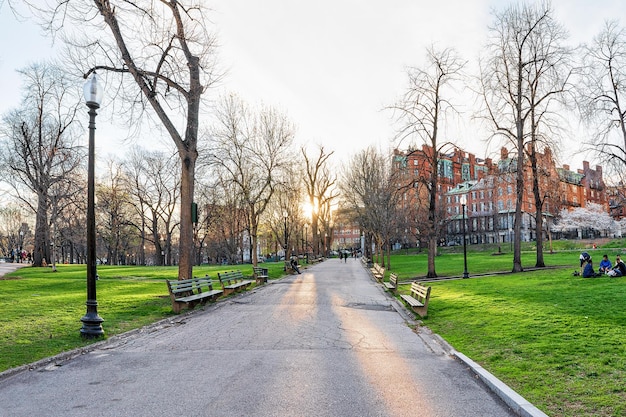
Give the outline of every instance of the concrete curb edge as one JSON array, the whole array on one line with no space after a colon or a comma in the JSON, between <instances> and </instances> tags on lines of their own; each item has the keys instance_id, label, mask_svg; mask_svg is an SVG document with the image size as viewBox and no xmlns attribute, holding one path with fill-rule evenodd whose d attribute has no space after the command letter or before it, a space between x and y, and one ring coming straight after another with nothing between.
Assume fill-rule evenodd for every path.
<instances>
[{"instance_id":1,"label":"concrete curb edge","mask_svg":"<svg viewBox=\"0 0 626 417\"><path fill-rule=\"evenodd\" d=\"M469 366L478 377L499 397L521 417L548 417L548 416L501 381L467 356L455 350L451 350L451 354Z\"/></svg>"}]
</instances>

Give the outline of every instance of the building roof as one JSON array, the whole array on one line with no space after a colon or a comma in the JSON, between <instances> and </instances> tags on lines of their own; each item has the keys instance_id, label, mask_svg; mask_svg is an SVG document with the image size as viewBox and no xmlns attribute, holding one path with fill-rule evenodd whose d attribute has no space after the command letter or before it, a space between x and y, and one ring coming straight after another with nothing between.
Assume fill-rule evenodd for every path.
<instances>
[{"instance_id":1,"label":"building roof","mask_svg":"<svg viewBox=\"0 0 626 417\"><path fill-rule=\"evenodd\" d=\"M556 168L560 180L569 183L577 185L582 185L582 180L586 175L561 168Z\"/></svg>"}]
</instances>

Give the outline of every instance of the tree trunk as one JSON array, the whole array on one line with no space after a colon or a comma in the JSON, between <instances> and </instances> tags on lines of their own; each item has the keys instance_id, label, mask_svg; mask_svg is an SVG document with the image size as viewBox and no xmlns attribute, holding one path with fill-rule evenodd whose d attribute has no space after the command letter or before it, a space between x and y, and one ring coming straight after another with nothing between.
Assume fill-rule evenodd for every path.
<instances>
[{"instance_id":1,"label":"tree trunk","mask_svg":"<svg viewBox=\"0 0 626 417\"><path fill-rule=\"evenodd\" d=\"M312 215L311 221L312 233L312 246L315 256L320 256L319 232L318 215L314 208ZM313 207L313 202L311 202L311 206Z\"/></svg>"},{"instance_id":2,"label":"tree trunk","mask_svg":"<svg viewBox=\"0 0 626 417\"><path fill-rule=\"evenodd\" d=\"M433 278L437 277L435 263L435 258L437 253L438 233L438 228L437 203L438 169L437 149L434 146L432 151L434 155L431 163L432 169L431 178L429 186L429 200L428 223L427 228L429 229L428 234L428 265L427 278Z\"/></svg>"},{"instance_id":3,"label":"tree trunk","mask_svg":"<svg viewBox=\"0 0 626 417\"><path fill-rule=\"evenodd\" d=\"M42 267L44 258L47 263L51 263L49 248L50 237L49 236L49 229L47 212L48 208L47 195L44 193L39 193L38 200L35 229L33 260L33 266ZM21 246L20 249L24 249Z\"/></svg>"},{"instance_id":4,"label":"tree trunk","mask_svg":"<svg viewBox=\"0 0 626 417\"><path fill-rule=\"evenodd\" d=\"M514 221L514 255L512 272L519 272L523 271L521 259L521 237L522 215L522 206L523 196L524 180L523 157L523 140L521 136L518 141L518 149L519 151L517 161L516 192L516 205Z\"/></svg>"},{"instance_id":5,"label":"tree trunk","mask_svg":"<svg viewBox=\"0 0 626 417\"><path fill-rule=\"evenodd\" d=\"M252 255L251 259L254 266L258 266L258 258L257 254L258 236L257 237L258 230L258 225L256 220L256 216L252 216L251 219L250 231L252 243L251 246Z\"/></svg>"},{"instance_id":6,"label":"tree trunk","mask_svg":"<svg viewBox=\"0 0 626 417\"><path fill-rule=\"evenodd\" d=\"M194 146L194 151L178 151L182 162L181 189L180 231L179 248L179 262L178 279L192 279L194 246L193 242L192 205L194 195L195 173L195 166L197 157L197 153Z\"/></svg>"},{"instance_id":7,"label":"tree trunk","mask_svg":"<svg viewBox=\"0 0 626 417\"><path fill-rule=\"evenodd\" d=\"M537 206L536 213L536 262L535 267L541 268L545 267L544 257L543 252L543 225L542 208L539 206Z\"/></svg>"}]
</instances>

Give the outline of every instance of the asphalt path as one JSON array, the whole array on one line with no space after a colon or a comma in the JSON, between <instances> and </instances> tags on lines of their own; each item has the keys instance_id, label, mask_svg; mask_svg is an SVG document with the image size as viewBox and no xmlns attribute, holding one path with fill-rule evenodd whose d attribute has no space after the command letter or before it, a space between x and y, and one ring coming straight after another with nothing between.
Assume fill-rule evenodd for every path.
<instances>
[{"instance_id":1,"label":"asphalt path","mask_svg":"<svg viewBox=\"0 0 626 417\"><path fill-rule=\"evenodd\" d=\"M250 292L162 322L154 326L100 343L91 351L54 360L42 365L23 369L0 379L0 416L7 416L253 416L257 417L274 416L436 416L440 417L511 416L517 415L489 389L464 362L452 355L426 330L415 330L394 299L384 292L357 260L342 261L330 259L293 276L270 283ZM98 312L106 321L106 311Z\"/></svg>"},{"instance_id":2,"label":"asphalt path","mask_svg":"<svg viewBox=\"0 0 626 417\"><path fill-rule=\"evenodd\" d=\"M28 266L31 264L18 263L4 262L0 262L0 278L1 278L6 274L14 271L22 267Z\"/></svg>"}]
</instances>

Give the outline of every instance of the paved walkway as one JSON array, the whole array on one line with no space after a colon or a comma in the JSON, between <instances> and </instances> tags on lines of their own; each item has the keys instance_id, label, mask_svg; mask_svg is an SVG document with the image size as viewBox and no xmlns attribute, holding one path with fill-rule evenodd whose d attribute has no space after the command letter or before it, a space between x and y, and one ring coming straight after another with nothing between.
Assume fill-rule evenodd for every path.
<instances>
[{"instance_id":1,"label":"paved walkway","mask_svg":"<svg viewBox=\"0 0 626 417\"><path fill-rule=\"evenodd\" d=\"M23 267L30 266L30 264L22 263L0 262L0 278L1 278L6 274L14 271L18 269Z\"/></svg>"},{"instance_id":2,"label":"paved walkway","mask_svg":"<svg viewBox=\"0 0 626 417\"><path fill-rule=\"evenodd\" d=\"M517 415L482 382L465 362L447 351L445 344L426 331L415 332L406 322L407 316L370 276L358 260L349 259L347 263L332 259L307 269L304 273L279 280L241 296L222 301L190 314L181 315L142 330L100 343L88 353L55 360L31 370L15 372L0 379L0 416L7 416L252 416L256 417L275 416L438 416L442 417L511 416ZM105 321L107 311L99 311Z\"/></svg>"}]
</instances>

